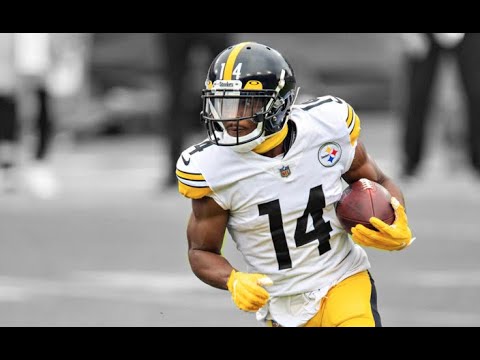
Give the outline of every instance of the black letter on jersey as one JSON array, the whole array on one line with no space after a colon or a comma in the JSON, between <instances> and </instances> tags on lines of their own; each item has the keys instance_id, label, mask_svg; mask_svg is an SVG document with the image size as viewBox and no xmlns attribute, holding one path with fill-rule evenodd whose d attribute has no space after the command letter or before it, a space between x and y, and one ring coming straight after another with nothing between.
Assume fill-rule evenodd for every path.
<instances>
[{"instance_id":1,"label":"black letter on jersey","mask_svg":"<svg viewBox=\"0 0 480 360\"><path fill-rule=\"evenodd\" d=\"M207 140L199 144L195 145L194 146L195 149L191 152L188 154L192 155L196 153L196 152L200 152L204 149L214 144L211 140Z\"/></svg>"},{"instance_id":2,"label":"black letter on jersey","mask_svg":"<svg viewBox=\"0 0 480 360\"><path fill-rule=\"evenodd\" d=\"M315 107L319 106L323 104L328 103L333 101L332 99L328 99L318 102L316 102L320 99L318 99L315 101L311 103L313 104L303 107L304 104L301 104L301 109L307 111Z\"/></svg>"},{"instance_id":3,"label":"black letter on jersey","mask_svg":"<svg viewBox=\"0 0 480 360\"><path fill-rule=\"evenodd\" d=\"M319 255L323 254L331 249L329 241L332 228L329 221L325 222L323 218L323 209L325 206L325 200L322 185L320 185L311 189L307 206L302 217L298 219L295 234L295 241L297 247L304 245L317 239L319 240ZM313 221L314 230L306 233L308 218L309 214L311 214Z\"/></svg>"},{"instance_id":4,"label":"black letter on jersey","mask_svg":"<svg viewBox=\"0 0 480 360\"><path fill-rule=\"evenodd\" d=\"M321 255L327 252L331 249L329 241L332 228L329 221L325 222L323 218L323 209L325 206L325 200L322 184L310 190L308 203L303 215L298 219L294 237L297 248L318 239L319 241L319 254ZM279 267L279 270L291 268L292 264L284 231L279 199L270 202L258 205L259 209L259 215L269 215L269 220L270 230ZM309 215L311 215L313 220L314 230L306 233L307 224Z\"/></svg>"},{"instance_id":5,"label":"black letter on jersey","mask_svg":"<svg viewBox=\"0 0 480 360\"><path fill-rule=\"evenodd\" d=\"M291 268L292 266L291 260L285 235L283 227L283 222L281 212L280 204L278 199L270 202L258 205L259 209L259 215L268 215L269 219L269 224L277 259L279 266L279 270Z\"/></svg>"}]
</instances>

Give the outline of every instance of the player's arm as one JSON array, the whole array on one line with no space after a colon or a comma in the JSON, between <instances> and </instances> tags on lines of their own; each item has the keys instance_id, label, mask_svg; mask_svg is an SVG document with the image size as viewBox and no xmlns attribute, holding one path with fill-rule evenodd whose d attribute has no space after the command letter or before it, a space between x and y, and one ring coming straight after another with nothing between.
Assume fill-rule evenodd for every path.
<instances>
[{"instance_id":1,"label":"player's arm","mask_svg":"<svg viewBox=\"0 0 480 360\"><path fill-rule=\"evenodd\" d=\"M392 196L391 203L395 211L395 220L393 224L389 225L377 218L373 217L369 221L378 231L371 230L360 224L356 225L352 230L352 239L359 244L385 250L400 250L410 245L413 240L411 231L408 225L408 220L405 211L405 204L403 194L397 185L381 171L374 161L368 154L363 144L358 142L350 169L342 176L347 183L352 183L362 178L366 178L379 183L387 189Z\"/></svg>"},{"instance_id":2,"label":"player's arm","mask_svg":"<svg viewBox=\"0 0 480 360\"><path fill-rule=\"evenodd\" d=\"M336 100L328 102L330 109L330 113L326 113L344 126L346 126L348 133L348 141L354 149L353 160L348 170L342 176L345 181L350 184L362 178L366 178L382 185L390 192L392 196L398 199L404 207L404 198L398 186L382 172L375 162L368 154L364 145L359 139L361 131L361 123L360 119L352 107L346 101L333 97L331 98Z\"/></svg>"},{"instance_id":3,"label":"player's arm","mask_svg":"<svg viewBox=\"0 0 480 360\"><path fill-rule=\"evenodd\" d=\"M271 280L263 274L246 273L237 271L230 264L221 254L221 250L229 216L228 211L224 210L211 197L205 197L192 200L192 211L187 230L189 261L193 272L204 282L219 289L228 289L232 295L232 299L239 309L246 311L256 311L265 305L269 298L269 293L262 287L271 284Z\"/></svg>"},{"instance_id":4,"label":"player's arm","mask_svg":"<svg viewBox=\"0 0 480 360\"><path fill-rule=\"evenodd\" d=\"M399 200L401 204L405 207L405 202L404 197L400 189L390 178L386 176L373 159L367 152L363 142L358 141L355 151L355 154L350 169L343 175L343 179L350 184L362 178L366 178L382 185L389 191L391 195Z\"/></svg>"},{"instance_id":5,"label":"player's arm","mask_svg":"<svg viewBox=\"0 0 480 360\"><path fill-rule=\"evenodd\" d=\"M221 289L227 289L227 282L233 268L229 262L221 255L221 251L228 219L228 211L222 209L211 197L205 197L198 199L192 199L192 211L187 228L188 248L188 257L192 270L199 279L212 286Z\"/></svg>"}]
</instances>

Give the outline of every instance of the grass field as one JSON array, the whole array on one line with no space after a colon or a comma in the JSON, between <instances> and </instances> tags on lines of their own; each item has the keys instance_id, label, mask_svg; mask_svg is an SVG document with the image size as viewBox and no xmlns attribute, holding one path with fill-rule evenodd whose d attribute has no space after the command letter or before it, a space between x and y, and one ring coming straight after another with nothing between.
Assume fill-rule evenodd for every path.
<instances>
[{"instance_id":1,"label":"grass field","mask_svg":"<svg viewBox=\"0 0 480 360\"><path fill-rule=\"evenodd\" d=\"M191 272L187 261L185 229L191 203L172 190L161 190L158 185L165 172L166 152L160 140L149 137L135 138L104 139L76 144L62 140L56 143L52 160L52 169L60 185L58 193L49 199L38 198L24 182L16 194L0 194L0 326L259 326L253 315L237 311L226 292L214 289L199 281ZM465 167L462 152L452 150L438 138L432 141L424 171L420 177L402 185L406 198L411 227L418 239L407 251L390 253L368 249L378 293L378 303L384 326L480 326L480 312L478 304L480 296L480 241L477 224L480 205L480 187ZM395 177L398 171L397 125L392 115L372 114L359 114L363 121L363 138L370 152L385 171ZM242 266L241 258L229 241L224 252L235 265ZM29 162L25 160L24 173L27 177Z\"/></svg>"}]
</instances>

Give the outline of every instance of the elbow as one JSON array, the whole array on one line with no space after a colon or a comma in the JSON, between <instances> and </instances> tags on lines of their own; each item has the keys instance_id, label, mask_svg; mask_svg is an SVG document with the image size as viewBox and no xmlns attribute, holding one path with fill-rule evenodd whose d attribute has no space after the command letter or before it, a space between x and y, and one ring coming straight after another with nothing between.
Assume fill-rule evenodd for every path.
<instances>
[{"instance_id":1,"label":"elbow","mask_svg":"<svg viewBox=\"0 0 480 360\"><path fill-rule=\"evenodd\" d=\"M199 275L205 267L207 262L207 255L205 251L198 249L194 249L190 248L188 251L188 258L190 266L195 275L199 276Z\"/></svg>"},{"instance_id":2,"label":"elbow","mask_svg":"<svg viewBox=\"0 0 480 360\"><path fill-rule=\"evenodd\" d=\"M191 249L188 250L188 259L191 267L193 271L195 271L194 268L196 266L194 265L198 263L198 259L199 255L198 254L198 250L189 248Z\"/></svg>"},{"instance_id":3,"label":"elbow","mask_svg":"<svg viewBox=\"0 0 480 360\"><path fill-rule=\"evenodd\" d=\"M195 275L198 278L203 281L202 278L202 268L203 268L201 259L201 255L200 255L198 250L193 249L189 249L188 252L188 258L191 270Z\"/></svg>"}]
</instances>

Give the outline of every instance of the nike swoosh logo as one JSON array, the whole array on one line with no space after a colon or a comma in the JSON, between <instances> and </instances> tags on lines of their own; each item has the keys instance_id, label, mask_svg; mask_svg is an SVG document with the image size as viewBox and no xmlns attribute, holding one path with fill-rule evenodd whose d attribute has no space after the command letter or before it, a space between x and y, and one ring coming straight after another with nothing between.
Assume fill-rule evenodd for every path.
<instances>
[{"instance_id":1,"label":"nike swoosh logo","mask_svg":"<svg viewBox=\"0 0 480 360\"><path fill-rule=\"evenodd\" d=\"M188 162L183 156L182 154L181 156L182 160L186 166L188 166L190 162L191 159L188 159Z\"/></svg>"}]
</instances>

